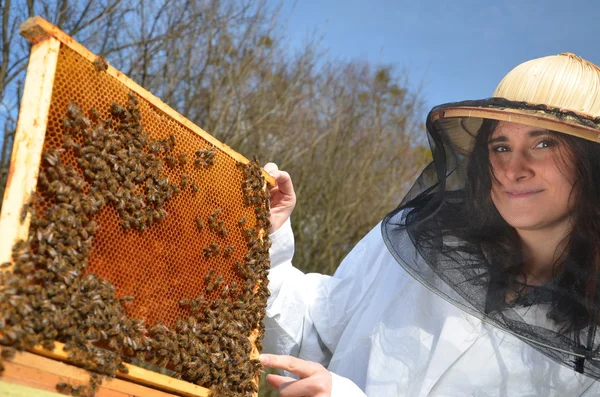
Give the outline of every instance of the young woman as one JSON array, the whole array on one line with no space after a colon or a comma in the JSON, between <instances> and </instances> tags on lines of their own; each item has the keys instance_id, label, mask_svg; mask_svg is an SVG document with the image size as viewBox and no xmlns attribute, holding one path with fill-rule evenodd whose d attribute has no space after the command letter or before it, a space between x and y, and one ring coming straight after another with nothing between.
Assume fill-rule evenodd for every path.
<instances>
[{"instance_id":1,"label":"young woman","mask_svg":"<svg viewBox=\"0 0 600 397\"><path fill-rule=\"evenodd\" d=\"M291 372L296 378L270 375L268 381L286 396L600 396L600 336L596 335L599 320L600 228L600 68L574 55L566 53L525 62L507 74L490 99L441 105L431 110L426 121L433 159L397 209L386 216L347 256L334 275L304 274L292 266L293 240L289 218L296 200L289 175L270 163L264 168L276 178L279 186L272 191L272 239L270 287L272 293L267 307L265 350L286 356L264 354L263 364Z\"/></svg>"}]
</instances>

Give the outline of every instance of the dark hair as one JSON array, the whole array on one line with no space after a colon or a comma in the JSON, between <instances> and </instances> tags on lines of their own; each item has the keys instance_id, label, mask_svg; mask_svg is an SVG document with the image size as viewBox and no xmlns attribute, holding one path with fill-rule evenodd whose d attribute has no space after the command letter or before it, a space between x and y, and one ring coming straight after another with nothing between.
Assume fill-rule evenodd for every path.
<instances>
[{"instance_id":1,"label":"dark hair","mask_svg":"<svg viewBox=\"0 0 600 397\"><path fill-rule=\"evenodd\" d=\"M563 327L579 329L589 323L598 324L598 282L600 262L600 145L586 140L562 133L550 131L550 134L568 150L561 154L562 166L573 163L575 175L573 189L571 193L575 195L577 204L573 210L574 227L567 238L565 251L553 265L553 274L557 287L552 290L551 309L547 315ZM470 240L475 240L482 248L490 262L490 291L495 291L503 296L505 291L511 286L518 285L517 276L526 276L523 272L523 261L520 248L520 241L516 232L502 217L493 203L490 194L492 186L493 170L489 159L488 142L489 138L500 122L492 120L484 120L475 140L473 149L468 161L465 191L465 208L469 213L465 218L469 220Z\"/></svg>"}]
</instances>

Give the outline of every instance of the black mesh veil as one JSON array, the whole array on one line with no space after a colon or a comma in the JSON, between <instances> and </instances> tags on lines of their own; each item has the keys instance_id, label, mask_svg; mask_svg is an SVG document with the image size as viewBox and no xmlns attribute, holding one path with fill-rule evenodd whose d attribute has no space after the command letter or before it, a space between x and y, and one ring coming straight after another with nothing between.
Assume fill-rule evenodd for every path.
<instances>
[{"instance_id":1,"label":"black mesh veil","mask_svg":"<svg viewBox=\"0 0 600 397\"><path fill-rule=\"evenodd\" d=\"M532 286L519 277L522 263L519 244L515 244L515 231L499 222L482 219L472 200L485 200L489 198L473 197L470 175L476 165L471 154L456 147L442 121L427 117L427 129L433 160L421 174L399 206L385 217L382 224L383 238L392 255L405 270L430 290L461 309L516 336L544 354L578 372L600 380L600 337L596 336L598 321L598 294L589 294L590 288L598 290L597 276L592 273L586 275L587 290L578 287L568 271L558 272L551 281L543 285ZM568 255L563 269L581 269L579 261L594 260L582 254ZM471 135L474 146L479 129L492 128L497 121L480 119L474 124L481 127L476 131L465 131ZM592 252L599 241L583 241L578 252ZM487 106L489 100L468 105ZM585 145L599 145L593 142L585 141Z\"/></svg>"}]
</instances>

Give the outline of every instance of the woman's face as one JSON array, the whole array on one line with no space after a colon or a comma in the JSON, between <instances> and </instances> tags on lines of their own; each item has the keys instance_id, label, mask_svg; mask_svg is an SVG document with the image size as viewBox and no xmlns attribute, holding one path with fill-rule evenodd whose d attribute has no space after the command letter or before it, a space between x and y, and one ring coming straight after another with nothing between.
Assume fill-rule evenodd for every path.
<instances>
[{"instance_id":1,"label":"woman's face","mask_svg":"<svg viewBox=\"0 0 600 397\"><path fill-rule=\"evenodd\" d=\"M498 211L508 224L518 230L537 230L557 226L567 221L575 200L571 193L574 181L574 168L568 148L545 130L537 127L501 121L488 140L489 157L493 171L491 197Z\"/></svg>"}]
</instances>

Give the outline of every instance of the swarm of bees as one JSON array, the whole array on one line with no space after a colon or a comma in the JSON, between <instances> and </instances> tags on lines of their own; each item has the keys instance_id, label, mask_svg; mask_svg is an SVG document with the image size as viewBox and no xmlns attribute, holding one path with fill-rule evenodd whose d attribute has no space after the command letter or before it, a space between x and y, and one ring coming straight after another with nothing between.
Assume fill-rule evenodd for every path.
<instances>
[{"instance_id":1,"label":"swarm of bees","mask_svg":"<svg viewBox=\"0 0 600 397\"><path fill-rule=\"evenodd\" d=\"M236 271L244 283L225 285L222 276L209 271L204 279L206 293L218 298L181 299L180 305L189 309L189 316L179 319L172 330L161 323L147 327L143 320L126 317L125 306L135 299L131 296L117 297L114 286L107 280L85 271L94 236L99 227L93 218L105 205L112 206L120 216L121 227L142 232L167 216L163 206L180 190L161 173L163 165L186 165L186 156L171 154L176 145L175 136L160 140L149 139L142 126L136 97L131 93L126 108L114 102L110 110L112 119L101 121L97 110L91 109L88 116L72 101L64 118L65 139L63 148L50 149L43 154L43 168L39 176L39 190L51 203L44 213L37 213L35 202L25 206L23 214L32 213L29 238L14 245L12 258L13 272L0 271L0 344L4 345L0 361L0 372L3 359L11 359L15 351L40 346L53 350L55 341L64 342L69 361L93 372L89 385L56 384L58 392L78 396L93 396L103 380L97 374L114 377L118 371L127 372L124 362L148 363L166 368L176 377L211 389L214 396L248 396L257 391L254 381L261 369L260 361L249 358L253 347L249 339L254 329L260 330L255 344L260 352L264 327L261 322L266 308L269 239L259 234L258 229L268 230L268 198L257 159L247 164L238 163L245 177L242 187L247 205L255 207L257 228L244 229L246 218L239 221L249 248L242 262L236 261ZM222 209L216 209L206 222L210 230L224 237L228 230L218 218ZM228 258L235 249L232 245L222 248L215 241L204 249L206 256L222 254ZM204 167L214 165L214 149L196 152L196 164ZM77 158L78 169L62 163L61 154L71 149ZM187 186L189 180L182 175L181 188ZM205 224L197 217L196 226L201 230Z\"/></svg>"}]
</instances>

